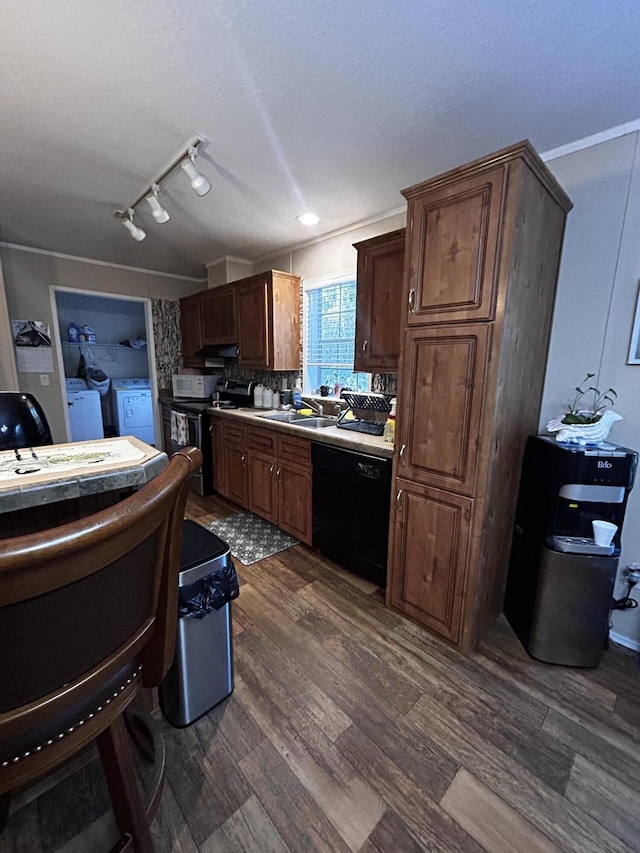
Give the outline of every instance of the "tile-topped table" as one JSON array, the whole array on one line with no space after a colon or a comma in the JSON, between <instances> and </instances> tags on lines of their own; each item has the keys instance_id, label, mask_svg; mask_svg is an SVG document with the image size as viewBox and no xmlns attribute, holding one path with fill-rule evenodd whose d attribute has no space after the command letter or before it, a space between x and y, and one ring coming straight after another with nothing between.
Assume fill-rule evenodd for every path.
<instances>
[{"instance_id":1,"label":"tile-topped table","mask_svg":"<svg viewBox=\"0 0 640 853\"><path fill-rule=\"evenodd\" d=\"M43 529L91 513L120 499L121 494L149 482L168 464L167 454L131 436L115 438L46 446L0 452L0 537L15 535L35 529Z\"/></svg>"}]
</instances>

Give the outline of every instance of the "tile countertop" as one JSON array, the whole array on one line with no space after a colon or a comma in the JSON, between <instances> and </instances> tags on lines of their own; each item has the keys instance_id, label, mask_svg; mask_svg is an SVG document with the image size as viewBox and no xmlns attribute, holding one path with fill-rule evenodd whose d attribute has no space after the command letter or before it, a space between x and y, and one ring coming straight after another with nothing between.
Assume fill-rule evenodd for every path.
<instances>
[{"instance_id":1,"label":"tile countertop","mask_svg":"<svg viewBox=\"0 0 640 853\"><path fill-rule=\"evenodd\" d=\"M277 410L270 410L250 408L240 409L227 409L209 408L207 411L214 416L232 420L240 421L250 426L276 430L283 433L292 434L309 440L342 447L342 448L385 458L393 458L393 448L384 445L382 436L375 436L355 431L344 430L334 426L318 429L314 429L297 426L293 423L284 423L260 417L265 414L274 414Z\"/></svg>"},{"instance_id":2,"label":"tile countertop","mask_svg":"<svg viewBox=\"0 0 640 853\"><path fill-rule=\"evenodd\" d=\"M168 461L167 454L131 436L54 445L47 445L34 448L36 458L32 457L30 450L25 448L19 450L22 460L18 460L14 451L0 451L0 513L8 512L103 492L145 484L163 470Z\"/></svg>"}]
</instances>

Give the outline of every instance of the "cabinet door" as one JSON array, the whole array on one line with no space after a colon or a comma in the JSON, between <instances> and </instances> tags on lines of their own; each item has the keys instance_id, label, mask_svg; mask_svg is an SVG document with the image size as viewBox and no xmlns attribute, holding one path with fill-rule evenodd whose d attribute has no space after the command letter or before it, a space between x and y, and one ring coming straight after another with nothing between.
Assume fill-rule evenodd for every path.
<instances>
[{"instance_id":1,"label":"cabinet door","mask_svg":"<svg viewBox=\"0 0 640 853\"><path fill-rule=\"evenodd\" d=\"M273 523L277 523L276 492L276 451L277 435L275 431L263 428L250 428L247 432L248 466L248 497L250 510Z\"/></svg>"},{"instance_id":2,"label":"cabinet door","mask_svg":"<svg viewBox=\"0 0 640 853\"><path fill-rule=\"evenodd\" d=\"M476 481L484 385L490 328L489 324L468 324L463 326L406 331L405 335L404 378L407 391L403 395L396 423L396 445L399 449L399 476L473 496Z\"/></svg>"},{"instance_id":3,"label":"cabinet door","mask_svg":"<svg viewBox=\"0 0 640 853\"><path fill-rule=\"evenodd\" d=\"M180 324L182 341L183 366L202 367L204 361L194 354L202 347L201 326L201 316L199 295L180 299Z\"/></svg>"},{"instance_id":4,"label":"cabinet door","mask_svg":"<svg viewBox=\"0 0 640 853\"><path fill-rule=\"evenodd\" d=\"M277 524L276 486L276 461L274 457L250 451L248 458L248 487L249 509L253 512L270 522Z\"/></svg>"},{"instance_id":5,"label":"cabinet door","mask_svg":"<svg viewBox=\"0 0 640 853\"><path fill-rule=\"evenodd\" d=\"M486 172L434 189L410 200L408 211L408 237L407 244L409 272L409 300L407 321L410 326L436 322L494 319L497 290L497 263L504 190L508 166L502 165Z\"/></svg>"},{"instance_id":6,"label":"cabinet door","mask_svg":"<svg viewBox=\"0 0 640 853\"><path fill-rule=\"evenodd\" d=\"M248 503L247 451L236 447L225 446L224 453L224 462L226 486L225 495L231 500L243 507L247 507Z\"/></svg>"},{"instance_id":7,"label":"cabinet door","mask_svg":"<svg viewBox=\"0 0 640 853\"><path fill-rule=\"evenodd\" d=\"M247 444L247 429L244 425L225 420L223 427L225 486L225 493L228 498L244 507L248 505Z\"/></svg>"},{"instance_id":8,"label":"cabinet door","mask_svg":"<svg viewBox=\"0 0 640 853\"><path fill-rule=\"evenodd\" d=\"M203 293L201 297L201 316L202 338L203 344L227 344L236 343L235 314L234 291L228 288L219 287Z\"/></svg>"},{"instance_id":9,"label":"cabinet door","mask_svg":"<svg viewBox=\"0 0 640 853\"><path fill-rule=\"evenodd\" d=\"M355 357L354 370L367 372L397 372L400 347L403 278L405 245L405 228L355 245L358 252Z\"/></svg>"},{"instance_id":10,"label":"cabinet door","mask_svg":"<svg viewBox=\"0 0 640 853\"><path fill-rule=\"evenodd\" d=\"M213 474L213 486L215 491L221 495L226 496L226 483L224 457L223 423L216 417L210 417L210 430L212 446Z\"/></svg>"},{"instance_id":11,"label":"cabinet door","mask_svg":"<svg viewBox=\"0 0 640 853\"><path fill-rule=\"evenodd\" d=\"M239 286L236 291L236 311L238 344L239 348L238 361L242 366L271 369L268 332L269 327L268 312L268 281L266 277L245 285Z\"/></svg>"},{"instance_id":12,"label":"cabinet door","mask_svg":"<svg viewBox=\"0 0 640 853\"><path fill-rule=\"evenodd\" d=\"M473 501L441 490L432 489L399 479L393 514L387 603L455 644L459 642L466 573L470 524Z\"/></svg>"},{"instance_id":13,"label":"cabinet door","mask_svg":"<svg viewBox=\"0 0 640 853\"><path fill-rule=\"evenodd\" d=\"M278 460L277 481L278 526L282 529L302 542L311 545L312 527L312 486L311 471L306 468L297 466L285 461Z\"/></svg>"}]
</instances>

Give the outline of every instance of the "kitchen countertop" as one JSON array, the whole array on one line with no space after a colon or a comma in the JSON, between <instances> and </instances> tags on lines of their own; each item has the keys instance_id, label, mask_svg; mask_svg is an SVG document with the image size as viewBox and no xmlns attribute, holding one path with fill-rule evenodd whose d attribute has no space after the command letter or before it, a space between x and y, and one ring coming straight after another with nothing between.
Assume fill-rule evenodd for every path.
<instances>
[{"instance_id":1,"label":"kitchen countertop","mask_svg":"<svg viewBox=\"0 0 640 853\"><path fill-rule=\"evenodd\" d=\"M13 450L0 452L0 513L9 512L144 484L153 479L168 464L167 454L131 436L35 447L35 460L28 448L18 450L23 460L18 460Z\"/></svg>"},{"instance_id":2,"label":"kitchen countertop","mask_svg":"<svg viewBox=\"0 0 640 853\"><path fill-rule=\"evenodd\" d=\"M260 417L265 414L275 414L277 410L271 410L251 408L231 409L208 408L207 411L214 416L232 420L240 421L250 426L271 429L310 440L340 447L346 449L369 454L379 457L392 458L394 449L384 444L382 436L374 436L363 433L341 429L335 426L318 429L314 429L297 426L293 423L284 423Z\"/></svg>"}]
</instances>

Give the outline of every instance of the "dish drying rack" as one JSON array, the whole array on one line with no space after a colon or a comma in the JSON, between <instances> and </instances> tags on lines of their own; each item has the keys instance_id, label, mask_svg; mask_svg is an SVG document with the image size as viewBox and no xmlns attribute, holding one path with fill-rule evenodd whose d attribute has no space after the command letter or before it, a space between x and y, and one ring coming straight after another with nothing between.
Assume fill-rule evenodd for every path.
<instances>
[{"instance_id":1,"label":"dish drying rack","mask_svg":"<svg viewBox=\"0 0 640 853\"><path fill-rule=\"evenodd\" d=\"M391 410L391 406L385 395L376 393L356 393L342 390L341 397L346 403L348 407L339 417L336 427L378 436L383 436L384 425ZM354 420L345 420L350 412L354 415Z\"/></svg>"}]
</instances>

